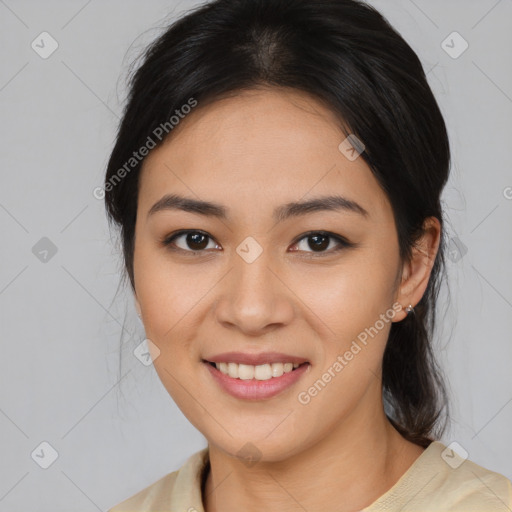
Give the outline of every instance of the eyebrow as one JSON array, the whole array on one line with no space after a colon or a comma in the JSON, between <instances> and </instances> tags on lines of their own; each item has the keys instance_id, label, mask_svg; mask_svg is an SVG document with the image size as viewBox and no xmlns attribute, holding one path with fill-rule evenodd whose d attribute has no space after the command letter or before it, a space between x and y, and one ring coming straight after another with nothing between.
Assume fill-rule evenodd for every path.
<instances>
[{"instance_id":1,"label":"eyebrow","mask_svg":"<svg viewBox=\"0 0 512 512\"><path fill-rule=\"evenodd\" d=\"M323 211L343 211L356 213L366 218L369 216L368 211L355 201L349 199L339 195L330 195L314 198L310 200L287 203L281 206L277 207L274 211L273 217L276 222L282 222L292 217L296 217L314 212ZM217 203L189 198L175 194L166 194L153 205L148 212L148 217L160 211L173 210L180 210L206 216L214 217L226 220L228 217L228 210L222 205Z\"/></svg>"}]
</instances>

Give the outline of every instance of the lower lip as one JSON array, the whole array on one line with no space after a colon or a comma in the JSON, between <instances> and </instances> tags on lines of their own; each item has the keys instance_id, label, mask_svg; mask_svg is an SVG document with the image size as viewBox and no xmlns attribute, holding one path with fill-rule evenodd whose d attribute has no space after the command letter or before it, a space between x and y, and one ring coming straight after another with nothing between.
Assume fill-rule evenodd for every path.
<instances>
[{"instance_id":1,"label":"lower lip","mask_svg":"<svg viewBox=\"0 0 512 512\"><path fill-rule=\"evenodd\" d=\"M224 391L237 398L248 400L259 400L271 398L277 395L294 384L308 371L310 364L306 363L301 365L292 371L285 373L281 376L262 381L256 379L244 380L230 377L220 372L217 368L206 362L202 362L206 366L212 376Z\"/></svg>"}]
</instances>

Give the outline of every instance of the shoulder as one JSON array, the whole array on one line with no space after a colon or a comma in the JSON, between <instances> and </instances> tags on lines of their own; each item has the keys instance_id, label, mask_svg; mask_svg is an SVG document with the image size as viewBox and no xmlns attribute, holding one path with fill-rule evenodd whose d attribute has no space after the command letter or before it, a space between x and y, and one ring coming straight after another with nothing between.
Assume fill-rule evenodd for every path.
<instances>
[{"instance_id":1,"label":"shoulder","mask_svg":"<svg viewBox=\"0 0 512 512\"><path fill-rule=\"evenodd\" d=\"M182 503L188 503L186 510L195 503L197 509L201 504L201 478L202 472L208 460L208 449L206 448L189 457L181 468L166 475L142 490L109 509L108 512L147 512L155 510L163 511L182 510Z\"/></svg>"},{"instance_id":2,"label":"shoulder","mask_svg":"<svg viewBox=\"0 0 512 512\"><path fill-rule=\"evenodd\" d=\"M434 512L438 511L465 512L509 512L512 508L512 483L505 476L487 469L460 455L454 450L435 440L413 464L392 488L366 510L373 512L384 510L390 510L394 507L407 505L407 510L413 512Z\"/></svg>"},{"instance_id":3,"label":"shoulder","mask_svg":"<svg viewBox=\"0 0 512 512\"><path fill-rule=\"evenodd\" d=\"M434 442L431 449L430 456L427 460L435 476L432 482L435 493L446 504L447 498L453 510L477 510L494 511L509 510L512 505L512 483L503 475L485 468L462 456L452 449L451 445L447 446L440 442Z\"/></svg>"}]
</instances>

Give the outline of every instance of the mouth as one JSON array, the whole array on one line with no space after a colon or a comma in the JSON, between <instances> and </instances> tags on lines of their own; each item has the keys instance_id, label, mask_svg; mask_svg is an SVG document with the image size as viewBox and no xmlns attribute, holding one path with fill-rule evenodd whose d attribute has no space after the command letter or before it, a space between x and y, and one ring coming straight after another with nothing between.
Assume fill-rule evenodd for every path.
<instances>
[{"instance_id":1,"label":"mouth","mask_svg":"<svg viewBox=\"0 0 512 512\"><path fill-rule=\"evenodd\" d=\"M230 361L215 362L203 359L202 363L216 383L225 392L236 398L247 400L265 400L273 397L292 387L302 376L308 372L311 365L308 361L298 360L294 362L277 362L254 365L238 363Z\"/></svg>"},{"instance_id":2,"label":"mouth","mask_svg":"<svg viewBox=\"0 0 512 512\"><path fill-rule=\"evenodd\" d=\"M261 381L266 381L271 379L280 378L283 374L291 372L304 365L309 365L308 361L301 363L297 362L293 363L289 362L283 363L279 362L273 363L268 363L259 365L241 364L233 362L215 362L204 360L202 361L208 364L223 374L235 379L244 380L249 380L253 379Z\"/></svg>"}]
</instances>

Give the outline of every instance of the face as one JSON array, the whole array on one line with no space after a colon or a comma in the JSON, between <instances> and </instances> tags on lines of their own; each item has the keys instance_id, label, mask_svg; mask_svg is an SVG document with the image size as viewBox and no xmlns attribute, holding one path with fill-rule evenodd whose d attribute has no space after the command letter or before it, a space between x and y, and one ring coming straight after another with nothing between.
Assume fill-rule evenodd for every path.
<instances>
[{"instance_id":1,"label":"face","mask_svg":"<svg viewBox=\"0 0 512 512\"><path fill-rule=\"evenodd\" d=\"M314 99L298 91L265 89L245 92L198 108L186 117L163 145L153 150L145 160L140 180L134 258L135 295L160 380L186 416L214 446L234 455L249 441L257 447L263 460L282 460L351 425L367 424L381 406L380 367L391 323L404 317L396 303L400 272L397 232L391 206L364 160L338 148L346 138L333 114ZM215 207L167 200L153 207L167 194L216 205ZM218 370L211 361L227 363Z\"/></svg>"}]
</instances>

